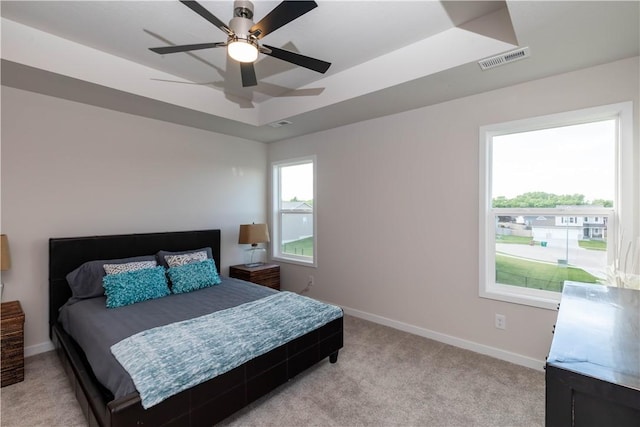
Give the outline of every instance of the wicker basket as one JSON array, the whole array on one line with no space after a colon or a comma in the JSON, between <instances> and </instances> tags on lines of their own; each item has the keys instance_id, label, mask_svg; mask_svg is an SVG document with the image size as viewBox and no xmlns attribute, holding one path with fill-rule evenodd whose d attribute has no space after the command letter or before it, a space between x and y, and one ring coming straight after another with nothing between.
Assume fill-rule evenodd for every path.
<instances>
[{"instance_id":1,"label":"wicker basket","mask_svg":"<svg viewBox=\"0 0 640 427\"><path fill-rule=\"evenodd\" d=\"M24 380L24 326L25 316L18 301L1 303L1 325L0 329L1 353L0 365L1 369L1 387L16 383Z\"/></svg>"}]
</instances>

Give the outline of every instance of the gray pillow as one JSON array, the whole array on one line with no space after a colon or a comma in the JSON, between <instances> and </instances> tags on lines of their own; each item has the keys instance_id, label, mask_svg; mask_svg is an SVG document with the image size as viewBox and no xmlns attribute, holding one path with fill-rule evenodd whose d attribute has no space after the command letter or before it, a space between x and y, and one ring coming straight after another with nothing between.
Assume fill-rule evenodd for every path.
<instances>
[{"instance_id":1,"label":"gray pillow","mask_svg":"<svg viewBox=\"0 0 640 427\"><path fill-rule=\"evenodd\" d=\"M184 254L165 255L164 258L170 268L184 265L192 263L201 262L207 260L207 255L206 251L198 251L200 252L195 252Z\"/></svg>"},{"instance_id":2,"label":"gray pillow","mask_svg":"<svg viewBox=\"0 0 640 427\"><path fill-rule=\"evenodd\" d=\"M67 274L66 278L72 291L72 296L69 301L71 303L84 299L92 298L104 295L103 278L106 274L103 265L106 264L119 264L144 261L156 261L156 257L152 255L134 257L119 259L102 260L88 261L73 271Z\"/></svg>"},{"instance_id":3,"label":"gray pillow","mask_svg":"<svg viewBox=\"0 0 640 427\"><path fill-rule=\"evenodd\" d=\"M204 248L179 251L168 251L160 250L156 255L158 264L163 266L166 268L170 268L165 257L171 255L178 255L187 254L204 251L208 259L213 259L212 249L209 247Z\"/></svg>"}]
</instances>

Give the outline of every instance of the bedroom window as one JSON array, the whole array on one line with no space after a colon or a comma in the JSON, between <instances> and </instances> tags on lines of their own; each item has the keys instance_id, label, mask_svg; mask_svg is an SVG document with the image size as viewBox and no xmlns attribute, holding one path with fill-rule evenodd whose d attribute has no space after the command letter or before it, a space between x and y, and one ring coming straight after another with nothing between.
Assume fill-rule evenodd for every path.
<instances>
[{"instance_id":1,"label":"bedroom window","mask_svg":"<svg viewBox=\"0 0 640 427\"><path fill-rule=\"evenodd\" d=\"M275 259L308 265L316 266L315 211L316 207L315 186L315 156L288 161L273 163L273 230L274 238L272 244L272 249Z\"/></svg>"},{"instance_id":2,"label":"bedroom window","mask_svg":"<svg viewBox=\"0 0 640 427\"><path fill-rule=\"evenodd\" d=\"M638 161L632 157L632 107L630 102L481 127L480 132L480 296L500 300L555 309L565 280L601 284L607 281L608 269L616 258L620 236L634 236L633 207L638 188L633 181L633 167Z\"/></svg>"}]
</instances>

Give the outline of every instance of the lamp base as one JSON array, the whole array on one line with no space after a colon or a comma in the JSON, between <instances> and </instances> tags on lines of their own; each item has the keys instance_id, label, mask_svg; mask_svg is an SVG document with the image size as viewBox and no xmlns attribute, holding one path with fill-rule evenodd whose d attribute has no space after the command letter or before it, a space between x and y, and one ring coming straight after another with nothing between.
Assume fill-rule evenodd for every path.
<instances>
[{"instance_id":1,"label":"lamp base","mask_svg":"<svg viewBox=\"0 0 640 427\"><path fill-rule=\"evenodd\" d=\"M266 249L258 247L251 247L245 251L245 266L250 267L254 267L259 266L265 263L266 255Z\"/></svg>"},{"instance_id":2,"label":"lamp base","mask_svg":"<svg viewBox=\"0 0 640 427\"><path fill-rule=\"evenodd\" d=\"M244 264L245 267L252 268L261 266L266 264L263 262L256 262L252 263L248 263Z\"/></svg>"}]
</instances>

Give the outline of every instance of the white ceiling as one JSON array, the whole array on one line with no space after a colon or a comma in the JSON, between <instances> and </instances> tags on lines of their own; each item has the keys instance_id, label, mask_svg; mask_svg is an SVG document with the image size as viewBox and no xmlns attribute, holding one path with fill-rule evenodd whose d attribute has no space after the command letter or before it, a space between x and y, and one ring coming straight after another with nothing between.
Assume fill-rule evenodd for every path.
<instances>
[{"instance_id":1,"label":"white ceiling","mask_svg":"<svg viewBox=\"0 0 640 427\"><path fill-rule=\"evenodd\" d=\"M239 67L221 48L157 56L148 47L225 41L224 33L178 1L2 1L2 84L114 109L242 137L268 142L406 110L554 74L639 55L640 51L640 11L638 2L453 1L319 1L318 7L265 37L261 42L331 62L332 66L324 75L263 55L254 66L260 84L253 88L241 88ZM532 57L488 71L481 71L476 61L520 46L529 46ZM226 23L232 16L232 1L202 1L203 6ZM256 1L254 15L256 23L280 2ZM293 124L274 129L267 124L285 119Z\"/></svg>"}]
</instances>

